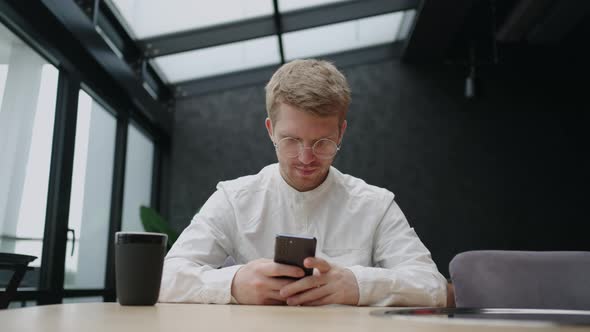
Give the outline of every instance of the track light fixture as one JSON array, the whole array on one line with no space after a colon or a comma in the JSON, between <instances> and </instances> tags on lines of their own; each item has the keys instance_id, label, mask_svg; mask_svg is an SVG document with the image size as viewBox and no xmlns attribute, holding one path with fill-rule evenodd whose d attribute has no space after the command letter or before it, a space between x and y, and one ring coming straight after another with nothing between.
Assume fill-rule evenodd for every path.
<instances>
[{"instance_id":1,"label":"track light fixture","mask_svg":"<svg viewBox=\"0 0 590 332\"><path fill-rule=\"evenodd\" d=\"M476 97L476 77L475 73L476 71L475 52L472 44L470 50L469 73L465 80L465 87L464 94L467 99L472 99Z\"/></svg>"}]
</instances>

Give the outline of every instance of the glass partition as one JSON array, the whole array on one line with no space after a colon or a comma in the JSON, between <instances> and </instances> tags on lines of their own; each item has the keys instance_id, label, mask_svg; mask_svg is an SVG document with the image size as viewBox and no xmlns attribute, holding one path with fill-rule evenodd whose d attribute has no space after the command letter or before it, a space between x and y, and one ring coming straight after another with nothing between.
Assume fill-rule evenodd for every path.
<instances>
[{"instance_id":1,"label":"glass partition","mask_svg":"<svg viewBox=\"0 0 590 332\"><path fill-rule=\"evenodd\" d=\"M59 73L57 69L43 58L0 23L0 153L1 157L0 162L0 252L33 255L39 257L30 264L34 268L28 271L20 288L37 288L43 242L54 125L58 79ZM7 278L12 274L8 271L0 272L0 289L6 285Z\"/></svg>"},{"instance_id":2,"label":"glass partition","mask_svg":"<svg viewBox=\"0 0 590 332\"><path fill-rule=\"evenodd\" d=\"M116 118L81 89L79 96L77 121L68 230L68 238L65 263L64 289L86 288L100 289L104 288L105 272L107 261L107 250L113 173L116 127Z\"/></svg>"},{"instance_id":3,"label":"glass partition","mask_svg":"<svg viewBox=\"0 0 590 332\"><path fill-rule=\"evenodd\" d=\"M122 231L143 231L144 229L141 223L139 212L140 206L151 206L152 174L153 170L154 144L151 138L146 135L131 123L128 129L127 148L125 174L123 207L122 214Z\"/></svg>"}]
</instances>

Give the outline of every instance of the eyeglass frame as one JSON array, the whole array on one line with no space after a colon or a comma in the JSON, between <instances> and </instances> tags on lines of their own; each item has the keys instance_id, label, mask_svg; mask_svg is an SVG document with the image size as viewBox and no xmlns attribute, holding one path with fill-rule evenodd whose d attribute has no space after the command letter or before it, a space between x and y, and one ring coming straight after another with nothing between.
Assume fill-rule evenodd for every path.
<instances>
[{"instance_id":1,"label":"eyeglass frame","mask_svg":"<svg viewBox=\"0 0 590 332\"><path fill-rule=\"evenodd\" d=\"M323 138L319 139L310 147L305 147L304 143L299 139L292 137L283 137L276 143L272 141L276 151L280 152L279 146L280 142L286 139L291 139L296 140L299 144L299 149L298 154L292 157L286 156L284 157L291 158L296 158L300 156L305 149L310 149L313 155L318 158L323 160L327 160L335 157L340 150L341 146L334 141L328 138ZM319 141L328 141L332 143L336 146L336 151L332 156L325 158L319 156L315 153L314 148Z\"/></svg>"}]
</instances>

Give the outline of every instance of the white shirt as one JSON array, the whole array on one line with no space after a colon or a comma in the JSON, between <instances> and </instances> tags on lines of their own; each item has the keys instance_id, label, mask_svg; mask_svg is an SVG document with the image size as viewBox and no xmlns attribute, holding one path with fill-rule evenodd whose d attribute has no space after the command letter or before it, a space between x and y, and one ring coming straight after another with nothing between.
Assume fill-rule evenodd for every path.
<instances>
[{"instance_id":1,"label":"white shirt","mask_svg":"<svg viewBox=\"0 0 590 332\"><path fill-rule=\"evenodd\" d=\"M165 258L159 302L231 303L231 284L236 271L245 263L260 258L273 258L275 234L283 233L317 237L316 256L352 270L359 287L359 305L446 306L446 280L438 271L429 252L419 239L394 200L394 195L388 190L367 184L362 180L346 175L331 166L326 180L318 187L308 192L299 192L286 183L280 174L277 163L264 168L257 174L219 183L216 191L203 206L180 236ZM238 265L219 268L228 256L232 256Z\"/></svg>"}]
</instances>

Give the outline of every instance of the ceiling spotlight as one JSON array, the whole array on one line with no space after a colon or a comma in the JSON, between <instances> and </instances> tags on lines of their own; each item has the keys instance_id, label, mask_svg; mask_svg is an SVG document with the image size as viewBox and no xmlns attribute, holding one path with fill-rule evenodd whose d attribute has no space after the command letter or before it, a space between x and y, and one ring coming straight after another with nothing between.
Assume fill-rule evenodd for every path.
<instances>
[{"instance_id":1,"label":"ceiling spotlight","mask_svg":"<svg viewBox=\"0 0 590 332\"><path fill-rule=\"evenodd\" d=\"M465 85L464 94L467 99L471 99L475 98L476 94L476 73L475 75L476 67L476 59L475 48L473 42L472 43L469 50L469 73L465 81Z\"/></svg>"}]
</instances>

